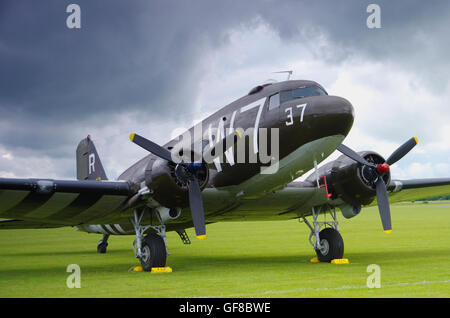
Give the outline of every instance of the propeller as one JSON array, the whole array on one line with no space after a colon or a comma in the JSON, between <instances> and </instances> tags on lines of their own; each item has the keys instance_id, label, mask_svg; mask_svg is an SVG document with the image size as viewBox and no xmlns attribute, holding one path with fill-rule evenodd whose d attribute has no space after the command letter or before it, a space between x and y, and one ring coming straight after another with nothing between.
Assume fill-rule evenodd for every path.
<instances>
[{"instance_id":1,"label":"propeller","mask_svg":"<svg viewBox=\"0 0 450 318\"><path fill-rule=\"evenodd\" d=\"M175 174L181 181L187 185L189 198L189 203L194 226L197 238L202 240L206 238L206 234L204 210L200 186L199 182L196 175L197 171L202 168L202 163L186 163L182 161L178 163L174 162L171 152L155 143L137 134L133 133L130 136L130 140L141 147L161 158L175 164ZM230 148L236 144L238 138L242 138L243 132L239 129L235 129L232 133L226 136L217 143L212 146L208 146L204 151L203 156L208 156L208 158L212 158L224 153Z\"/></svg>"},{"instance_id":2,"label":"propeller","mask_svg":"<svg viewBox=\"0 0 450 318\"><path fill-rule=\"evenodd\" d=\"M201 167L202 163L186 163L182 161L178 163L175 163L172 158L171 152L151 141L137 134L132 133L129 140L157 156L172 163L176 164L175 173L181 180L187 184L189 197L189 203L194 226L197 238L201 240L206 238L206 234L204 210L200 186L195 172Z\"/></svg>"},{"instance_id":3,"label":"propeller","mask_svg":"<svg viewBox=\"0 0 450 318\"><path fill-rule=\"evenodd\" d=\"M383 229L386 234L390 234L392 230L391 221L390 208L386 186L382 177L390 171L390 166L400 160L416 146L418 142L418 138L414 137L404 143L393 152L383 164L376 164L369 162L366 160L353 150L342 144L337 147L338 151L364 166L368 167L372 181L375 183L376 195L378 207Z\"/></svg>"}]
</instances>

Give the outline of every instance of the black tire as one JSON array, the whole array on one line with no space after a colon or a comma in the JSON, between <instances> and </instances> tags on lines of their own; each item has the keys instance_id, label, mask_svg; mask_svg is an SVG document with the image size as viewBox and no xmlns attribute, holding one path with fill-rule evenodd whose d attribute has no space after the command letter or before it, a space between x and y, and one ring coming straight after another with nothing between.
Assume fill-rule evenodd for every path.
<instances>
[{"instance_id":1,"label":"black tire","mask_svg":"<svg viewBox=\"0 0 450 318\"><path fill-rule=\"evenodd\" d=\"M99 243L97 247L97 252L101 254L102 254L106 253L108 244L107 242L103 243Z\"/></svg>"},{"instance_id":2,"label":"black tire","mask_svg":"<svg viewBox=\"0 0 450 318\"><path fill-rule=\"evenodd\" d=\"M146 236L145 237L142 243L142 250L143 256L139 258L144 271L150 271L154 267L166 267L166 258L167 256L166 251L166 247L164 241L162 237L153 233Z\"/></svg>"},{"instance_id":3,"label":"black tire","mask_svg":"<svg viewBox=\"0 0 450 318\"><path fill-rule=\"evenodd\" d=\"M330 262L334 259L342 259L344 252L344 243L342 238L339 232L332 228L324 228L319 234L320 242L323 247L321 250L317 249L315 250L318 258L320 262Z\"/></svg>"}]
</instances>

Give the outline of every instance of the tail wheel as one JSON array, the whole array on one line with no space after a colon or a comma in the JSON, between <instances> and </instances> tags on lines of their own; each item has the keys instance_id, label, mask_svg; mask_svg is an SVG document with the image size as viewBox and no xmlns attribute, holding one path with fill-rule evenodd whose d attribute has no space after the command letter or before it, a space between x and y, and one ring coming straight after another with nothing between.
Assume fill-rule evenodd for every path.
<instances>
[{"instance_id":1,"label":"tail wheel","mask_svg":"<svg viewBox=\"0 0 450 318\"><path fill-rule=\"evenodd\" d=\"M106 253L108 244L107 242L100 242L99 244L98 242L97 249L97 253L103 254Z\"/></svg>"},{"instance_id":2,"label":"tail wheel","mask_svg":"<svg viewBox=\"0 0 450 318\"><path fill-rule=\"evenodd\" d=\"M344 245L343 240L339 232L332 228L325 228L319 233L320 243L321 248L316 248L315 250L317 255L320 262L330 262L334 259L342 259L344 252Z\"/></svg>"},{"instance_id":3,"label":"tail wheel","mask_svg":"<svg viewBox=\"0 0 450 318\"><path fill-rule=\"evenodd\" d=\"M167 258L166 247L163 239L161 236L152 233L146 236L143 241L142 244L140 260L142 266L145 271L150 271L154 267L165 267L166 263L166 256Z\"/></svg>"}]
</instances>

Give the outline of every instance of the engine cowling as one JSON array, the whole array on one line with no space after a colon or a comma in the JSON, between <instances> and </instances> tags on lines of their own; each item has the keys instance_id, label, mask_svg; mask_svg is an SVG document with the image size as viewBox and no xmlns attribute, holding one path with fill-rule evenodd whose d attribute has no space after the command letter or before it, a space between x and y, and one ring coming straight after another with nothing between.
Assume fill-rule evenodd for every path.
<instances>
[{"instance_id":1,"label":"engine cowling","mask_svg":"<svg viewBox=\"0 0 450 318\"><path fill-rule=\"evenodd\" d=\"M189 181L185 172L186 166L180 165L159 158L154 160L150 161L146 169L145 178L147 187L153 192L152 196L157 202L166 207L170 208L183 207L188 206L189 202L187 185ZM205 188L209 179L209 170L205 163L194 163L193 166L201 191Z\"/></svg>"},{"instance_id":2,"label":"engine cowling","mask_svg":"<svg viewBox=\"0 0 450 318\"><path fill-rule=\"evenodd\" d=\"M318 172L320 177L326 176L328 190L331 195L331 199L340 199L346 203L340 207L345 217L350 217L359 213L362 205L370 204L376 198L376 188L375 183L378 177L374 173L371 167L361 165L348 157L343 155L336 160L327 164L320 168ZM375 152L371 151L358 152L366 160L375 164L382 164L386 161L382 156ZM387 186L390 182L390 172L386 172L382 177ZM307 179L311 181L315 180L315 172Z\"/></svg>"}]
</instances>

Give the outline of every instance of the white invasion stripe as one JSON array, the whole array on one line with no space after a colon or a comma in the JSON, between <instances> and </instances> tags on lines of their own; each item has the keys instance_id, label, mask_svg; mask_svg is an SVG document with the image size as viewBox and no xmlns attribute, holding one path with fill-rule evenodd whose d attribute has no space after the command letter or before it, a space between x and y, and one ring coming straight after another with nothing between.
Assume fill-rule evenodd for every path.
<instances>
[{"instance_id":1,"label":"white invasion stripe","mask_svg":"<svg viewBox=\"0 0 450 318\"><path fill-rule=\"evenodd\" d=\"M110 234L106 232L101 226L102 225L90 225L98 232L104 234Z\"/></svg>"},{"instance_id":2,"label":"white invasion stripe","mask_svg":"<svg viewBox=\"0 0 450 318\"><path fill-rule=\"evenodd\" d=\"M107 224L103 225L108 229L109 232L110 230L111 234L117 234L115 235L119 234L109 225Z\"/></svg>"},{"instance_id":3,"label":"white invasion stripe","mask_svg":"<svg viewBox=\"0 0 450 318\"><path fill-rule=\"evenodd\" d=\"M123 234L127 234L126 233L123 229L119 224L114 224L114 225L119 232Z\"/></svg>"},{"instance_id":4,"label":"white invasion stripe","mask_svg":"<svg viewBox=\"0 0 450 318\"><path fill-rule=\"evenodd\" d=\"M73 217L76 221L84 222L88 221L91 222L95 221L93 217L99 218L115 210L120 207L121 203L125 200L126 196L103 195L100 199L88 208L83 211L79 214Z\"/></svg>"},{"instance_id":5,"label":"white invasion stripe","mask_svg":"<svg viewBox=\"0 0 450 318\"><path fill-rule=\"evenodd\" d=\"M49 200L37 208L26 213L25 216L40 219L44 219L62 210L71 204L79 195L78 193L54 193Z\"/></svg>"},{"instance_id":6,"label":"white invasion stripe","mask_svg":"<svg viewBox=\"0 0 450 318\"><path fill-rule=\"evenodd\" d=\"M262 292L246 293L225 295L203 296L198 297L194 296L194 298L208 298L217 297L221 298L232 297L249 297L257 295L268 295L277 294L296 293L313 291L332 291L336 290L359 289L366 289L371 290L379 288L369 288L365 285L358 286L343 286L331 288L301 288L286 290L269 290ZM441 284L450 283L450 280L446 280L442 281L431 281L409 282L402 282L390 284L382 284L380 289L386 287L409 286L416 285L437 284Z\"/></svg>"}]
</instances>

